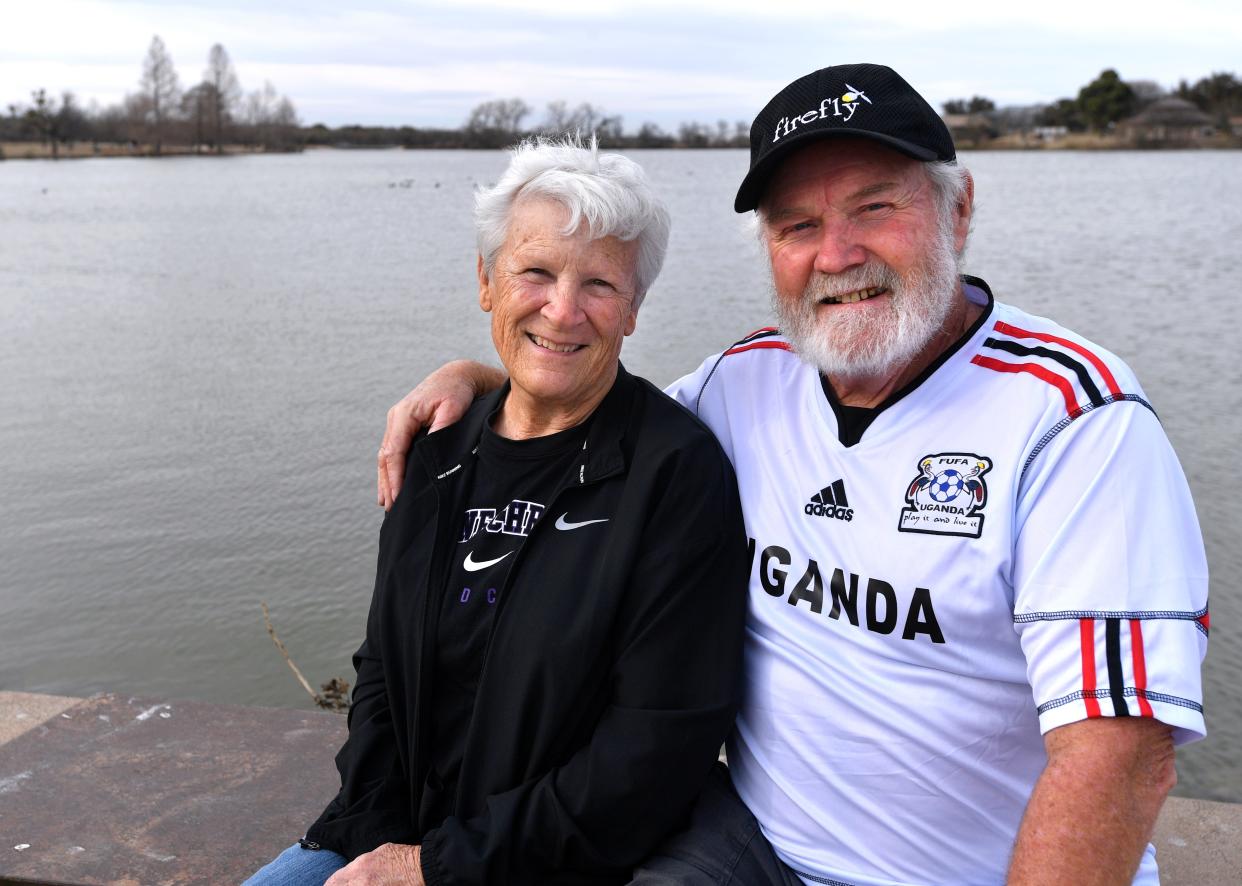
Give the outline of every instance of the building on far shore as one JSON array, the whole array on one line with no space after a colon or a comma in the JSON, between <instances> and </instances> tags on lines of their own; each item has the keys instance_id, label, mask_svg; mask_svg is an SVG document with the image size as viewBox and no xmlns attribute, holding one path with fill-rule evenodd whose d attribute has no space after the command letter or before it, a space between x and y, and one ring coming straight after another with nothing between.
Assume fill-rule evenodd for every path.
<instances>
[{"instance_id":1,"label":"building on far shore","mask_svg":"<svg viewBox=\"0 0 1242 886\"><path fill-rule=\"evenodd\" d=\"M1117 127L1119 134L1138 145L1195 145L1214 135L1216 130L1211 117L1189 101L1170 96L1155 101L1139 113L1119 123Z\"/></svg>"},{"instance_id":2,"label":"building on far shore","mask_svg":"<svg viewBox=\"0 0 1242 886\"><path fill-rule=\"evenodd\" d=\"M1031 129L1029 134L1033 138L1040 141L1054 141L1065 138L1069 133L1068 127L1063 125L1047 125L1045 126L1036 126Z\"/></svg>"},{"instance_id":3,"label":"building on far shore","mask_svg":"<svg viewBox=\"0 0 1242 886\"><path fill-rule=\"evenodd\" d=\"M998 128L990 117L983 113L952 113L941 116L950 131L956 146L966 148L976 148L984 146L999 134Z\"/></svg>"}]
</instances>

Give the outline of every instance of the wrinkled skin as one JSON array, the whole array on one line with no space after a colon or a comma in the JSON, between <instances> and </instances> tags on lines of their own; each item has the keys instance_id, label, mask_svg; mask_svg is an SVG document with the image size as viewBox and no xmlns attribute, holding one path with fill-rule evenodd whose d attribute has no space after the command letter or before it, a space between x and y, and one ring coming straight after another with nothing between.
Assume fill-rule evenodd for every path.
<instances>
[{"instance_id":1,"label":"wrinkled skin","mask_svg":"<svg viewBox=\"0 0 1242 886\"><path fill-rule=\"evenodd\" d=\"M420 846L386 843L372 851L359 856L326 881L325 886L424 886L420 862Z\"/></svg>"}]
</instances>

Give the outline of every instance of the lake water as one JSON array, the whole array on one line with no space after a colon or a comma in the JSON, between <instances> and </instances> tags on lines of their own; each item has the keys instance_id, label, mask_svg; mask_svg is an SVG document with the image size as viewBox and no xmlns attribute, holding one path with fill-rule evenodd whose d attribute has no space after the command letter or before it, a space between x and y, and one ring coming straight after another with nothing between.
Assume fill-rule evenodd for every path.
<instances>
[{"instance_id":1,"label":"lake water","mask_svg":"<svg viewBox=\"0 0 1242 886\"><path fill-rule=\"evenodd\" d=\"M472 188L504 168L499 152L325 152L289 156L0 162L0 688L78 694L103 691L300 707L309 703L264 632L262 600L295 660L313 683L353 674L348 661L363 631L381 512L374 504L374 459L387 407L444 359L492 354L486 319L477 309L469 212ZM1242 801L1242 645L1236 631L1242 608L1233 580L1242 572L1242 391L1234 338L1242 324L1242 152L1090 153L966 153L977 182L976 228L967 263L1002 299L1056 319L1122 355L1136 369L1181 458L1195 495L1212 571L1213 638L1205 673L1209 739L1179 754L1180 794ZM768 319L760 258L743 221L731 212L732 193L747 163L744 151L636 154L671 204L675 224L670 256L622 356L631 370L664 384Z\"/></svg>"}]
</instances>

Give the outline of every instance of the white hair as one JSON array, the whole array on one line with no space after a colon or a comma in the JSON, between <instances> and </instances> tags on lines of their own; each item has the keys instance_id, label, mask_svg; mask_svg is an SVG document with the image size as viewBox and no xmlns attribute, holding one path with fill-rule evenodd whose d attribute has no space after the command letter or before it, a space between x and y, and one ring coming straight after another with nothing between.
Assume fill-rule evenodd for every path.
<instances>
[{"instance_id":1,"label":"white hair","mask_svg":"<svg viewBox=\"0 0 1242 886\"><path fill-rule=\"evenodd\" d=\"M600 153L594 136L586 146L575 136L558 140L531 138L511 150L510 164L495 186L476 191L474 215L478 249L490 277L498 254L505 241L512 212L520 200L536 197L550 198L564 205L570 214L562 233L570 236L584 224L592 240L612 236L624 241L638 240L634 309L638 308L661 269L668 244L671 221L667 209L651 187L642 168L633 161L616 153Z\"/></svg>"},{"instance_id":2,"label":"white hair","mask_svg":"<svg viewBox=\"0 0 1242 886\"><path fill-rule=\"evenodd\" d=\"M953 229L960 206L966 198L970 180L969 171L955 160L925 162L921 164L925 172L933 191L942 227L948 230ZM959 258L964 255L966 244L964 240L962 247L958 252Z\"/></svg>"}]
</instances>

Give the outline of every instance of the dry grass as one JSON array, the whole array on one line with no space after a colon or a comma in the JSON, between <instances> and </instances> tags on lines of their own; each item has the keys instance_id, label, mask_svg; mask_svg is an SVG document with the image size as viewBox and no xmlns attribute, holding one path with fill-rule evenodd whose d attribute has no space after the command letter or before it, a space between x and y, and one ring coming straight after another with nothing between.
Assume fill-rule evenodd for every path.
<instances>
[{"instance_id":1,"label":"dry grass","mask_svg":"<svg viewBox=\"0 0 1242 886\"><path fill-rule=\"evenodd\" d=\"M1224 134L1201 138L1191 143L1150 143L1124 136L1089 133L1071 133L1057 138L1041 139L1023 133L1012 133L993 139L964 144L959 141L958 147L988 150L1114 150L1153 149L1235 149L1242 146L1242 139Z\"/></svg>"}]
</instances>

